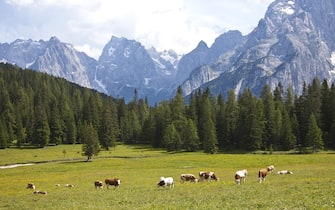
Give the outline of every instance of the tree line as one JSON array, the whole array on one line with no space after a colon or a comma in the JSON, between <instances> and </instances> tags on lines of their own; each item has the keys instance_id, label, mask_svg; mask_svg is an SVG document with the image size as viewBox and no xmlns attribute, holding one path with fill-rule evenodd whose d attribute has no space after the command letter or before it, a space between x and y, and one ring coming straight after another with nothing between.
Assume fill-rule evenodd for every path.
<instances>
[{"instance_id":1,"label":"tree line","mask_svg":"<svg viewBox=\"0 0 335 210\"><path fill-rule=\"evenodd\" d=\"M108 149L115 146L118 141L127 144L143 144L158 148L164 148L169 151L203 151L207 153L215 153L219 151L290 150L294 149L303 152L312 152L324 149L335 149L335 84L329 86L327 80L320 81L317 77L309 85L304 84L303 90L300 96L295 95L291 86L284 90L280 82L273 92L269 86L265 85L257 98L248 88L238 95L232 90L228 92L225 99L221 94L217 96L212 95L209 89L196 91L185 101L181 88L177 90L175 96L170 100L165 100L150 107L146 99L139 99L135 89L133 101L126 104L123 98L116 99L88 88L84 88L60 78L29 70L24 70L9 64L0 64L0 148L30 146L42 147L50 145L84 143L84 152L88 157L102 149Z\"/></svg>"}]
</instances>

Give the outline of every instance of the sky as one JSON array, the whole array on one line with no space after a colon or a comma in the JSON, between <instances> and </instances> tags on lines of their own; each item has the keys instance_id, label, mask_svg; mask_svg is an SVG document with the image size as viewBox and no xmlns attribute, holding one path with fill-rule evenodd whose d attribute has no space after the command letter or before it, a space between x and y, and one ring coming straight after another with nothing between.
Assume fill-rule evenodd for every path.
<instances>
[{"instance_id":1,"label":"sky","mask_svg":"<svg viewBox=\"0 0 335 210\"><path fill-rule=\"evenodd\" d=\"M219 35L230 30L239 30L245 35L251 32L257 25L259 20L264 17L267 8L273 0L146 0L0 0L0 43L10 43L17 39L48 40L54 35L63 42L72 44L77 50L82 51L92 57L98 59L104 47L110 40L112 36L122 37L138 41L147 48L154 47L159 51L172 49L179 54L185 54L194 49L201 40L206 42L209 47Z\"/></svg>"}]
</instances>

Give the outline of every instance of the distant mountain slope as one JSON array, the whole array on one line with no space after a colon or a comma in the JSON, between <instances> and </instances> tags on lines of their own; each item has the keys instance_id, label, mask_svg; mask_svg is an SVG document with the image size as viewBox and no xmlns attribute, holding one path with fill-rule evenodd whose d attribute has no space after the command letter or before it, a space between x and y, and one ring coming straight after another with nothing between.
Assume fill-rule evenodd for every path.
<instances>
[{"instance_id":1,"label":"distant mountain slope","mask_svg":"<svg viewBox=\"0 0 335 210\"><path fill-rule=\"evenodd\" d=\"M335 47L334 37L335 29L335 2L327 0L313 1L315 0L277 0L270 5L266 13L264 18L260 20L258 26L248 36L245 42L235 53L234 57L237 58L231 65L228 70L223 72L218 78L202 86L201 88L210 87L214 94L221 92L226 94L228 90L233 89L238 93L245 88L249 88L257 95L266 82L273 88L280 82L286 87L291 85L297 94L301 93L304 81L309 84L316 75L321 79L326 79L330 82L334 81ZM227 66L224 59L211 68L215 70L221 70L220 66Z\"/></svg>"}]
</instances>

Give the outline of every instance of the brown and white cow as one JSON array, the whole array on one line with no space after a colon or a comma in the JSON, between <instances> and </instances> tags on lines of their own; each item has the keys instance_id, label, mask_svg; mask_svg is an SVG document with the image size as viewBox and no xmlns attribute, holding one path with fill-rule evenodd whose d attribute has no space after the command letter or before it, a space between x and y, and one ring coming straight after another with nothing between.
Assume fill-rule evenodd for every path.
<instances>
[{"instance_id":1,"label":"brown and white cow","mask_svg":"<svg viewBox=\"0 0 335 210\"><path fill-rule=\"evenodd\" d=\"M116 187L114 189L119 187L121 182L121 180L117 178L109 178L105 179L106 188L108 189L109 185Z\"/></svg>"},{"instance_id":2,"label":"brown and white cow","mask_svg":"<svg viewBox=\"0 0 335 210\"><path fill-rule=\"evenodd\" d=\"M238 186L241 182L242 180L244 184L248 173L249 172L245 169L242 170L238 171L235 173L235 181L237 185L238 183Z\"/></svg>"},{"instance_id":3,"label":"brown and white cow","mask_svg":"<svg viewBox=\"0 0 335 210\"><path fill-rule=\"evenodd\" d=\"M210 182L210 181L215 180L215 181L219 181L219 178L216 176L214 172L205 172L201 171L200 173L199 171L199 182L202 181L206 180Z\"/></svg>"},{"instance_id":4,"label":"brown and white cow","mask_svg":"<svg viewBox=\"0 0 335 210\"><path fill-rule=\"evenodd\" d=\"M262 168L264 169L260 169L258 173L258 182L260 183L264 181L265 181L267 175L269 171L269 168Z\"/></svg>"},{"instance_id":5,"label":"brown and white cow","mask_svg":"<svg viewBox=\"0 0 335 210\"><path fill-rule=\"evenodd\" d=\"M96 180L94 183L95 188L98 189L102 189L103 187L103 182L99 180Z\"/></svg>"},{"instance_id":6,"label":"brown and white cow","mask_svg":"<svg viewBox=\"0 0 335 210\"><path fill-rule=\"evenodd\" d=\"M280 170L282 171L278 171L277 174L281 175L288 174L293 174L293 172L286 170Z\"/></svg>"},{"instance_id":7,"label":"brown and white cow","mask_svg":"<svg viewBox=\"0 0 335 210\"><path fill-rule=\"evenodd\" d=\"M25 188L30 189L35 189L35 185L32 183L28 183L27 187Z\"/></svg>"},{"instance_id":8,"label":"brown and white cow","mask_svg":"<svg viewBox=\"0 0 335 210\"><path fill-rule=\"evenodd\" d=\"M198 179L192 174L181 174L180 179L181 179L181 183L184 183L185 181L194 182L192 183L197 183L198 181Z\"/></svg>"}]
</instances>

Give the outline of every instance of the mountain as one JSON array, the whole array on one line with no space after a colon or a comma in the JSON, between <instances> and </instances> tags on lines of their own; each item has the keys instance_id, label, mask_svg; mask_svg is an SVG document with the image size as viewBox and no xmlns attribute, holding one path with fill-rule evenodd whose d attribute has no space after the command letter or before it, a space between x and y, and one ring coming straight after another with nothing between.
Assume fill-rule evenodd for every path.
<instances>
[{"instance_id":1,"label":"mountain","mask_svg":"<svg viewBox=\"0 0 335 210\"><path fill-rule=\"evenodd\" d=\"M239 46L243 43L244 38L240 31L229 31L216 38L214 42L210 48L208 48L206 43L202 41L198 44L197 48L192 51L184 56L181 60L178 67L178 73L177 78L181 79L177 82L184 81L181 86L184 96L189 94L203 85L215 79L228 67L229 67L234 60L234 53ZM215 67L216 63L219 59L221 62L219 67ZM212 64L213 68L209 66Z\"/></svg>"},{"instance_id":2,"label":"mountain","mask_svg":"<svg viewBox=\"0 0 335 210\"><path fill-rule=\"evenodd\" d=\"M153 48L146 50L142 44L134 40L130 40L125 38L120 38L113 36L110 41L106 44L98 61L98 65L96 69L95 80L104 85L95 88L101 91L105 92L115 97L124 97L128 101L133 98L135 89L137 89L138 97L141 98L147 97L150 102L156 102L166 98L173 87L170 85L175 77L175 67L178 62L178 55L172 50L159 53Z\"/></svg>"},{"instance_id":3,"label":"mountain","mask_svg":"<svg viewBox=\"0 0 335 210\"><path fill-rule=\"evenodd\" d=\"M78 52L71 44L63 43L57 37L52 37L47 41L39 40L41 41L24 40L18 39L11 43L0 44L0 62L5 62L15 64L22 68L28 68L66 79L85 87L91 88L115 97L123 97L128 102L133 99L136 88L139 98L147 97L151 104L170 97L171 93L176 87L174 85L177 67L181 56L172 50L157 52L155 48L145 49L142 44L134 40L130 40L113 36L110 41L106 44L98 61L88 56L82 52Z\"/></svg>"},{"instance_id":4,"label":"mountain","mask_svg":"<svg viewBox=\"0 0 335 210\"><path fill-rule=\"evenodd\" d=\"M85 87L92 88L87 74L92 67L96 65L96 61L88 56L75 50L72 45L60 42L60 40L55 37L51 37L49 41L39 40L41 41L23 40L19 39L9 44L0 44L0 61L16 64L22 68L28 68L47 73L54 76L61 77Z\"/></svg>"},{"instance_id":5,"label":"mountain","mask_svg":"<svg viewBox=\"0 0 335 210\"><path fill-rule=\"evenodd\" d=\"M269 84L273 90L280 81L284 87L292 86L296 94L301 94L304 82L310 83L315 76L322 80L327 78L328 82L334 82L335 48L335 39L334 35L335 29L335 1L323 0L318 1L312 0L277 0L269 6L264 18L260 20L258 26L247 36L245 40L229 58L234 58L227 64L227 59L219 59L216 64L212 64L211 67L214 71L222 71L219 77L205 84L203 84L201 88L209 87L214 94L222 93L226 94L228 90L234 89L237 94L248 87L254 94L258 95L265 84Z\"/></svg>"},{"instance_id":6,"label":"mountain","mask_svg":"<svg viewBox=\"0 0 335 210\"><path fill-rule=\"evenodd\" d=\"M309 84L315 76L333 83L335 76L335 1L325 0L275 0L268 8L264 16L253 31L247 35L243 35L238 31L229 31L218 36L213 44L209 47L204 41L200 41L196 48L182 57L172 50L158 52L155 48L145 49L143 45L135 40L113 36L105 46L98 60L91 58L84 53L76 51L71 44L64 43L52 36L49 41L16 40L11 43L0 44L0 61L12 63L24 68L29 68L64 78L85 87L89 87L115 97L122 97L128 102L133 99L136 89L139 98L146 97L151 104L173 97L178 86L182 88L184 94L187 95L198 89L210 88L212 93L216 95L221 93L225 96L229 90L235 90L237 95L247 87L257 96L266 83L273 89L280 83L286 88L292 86L296 94L300 94L304 83Z\"/></svg>"}]
</instances>

